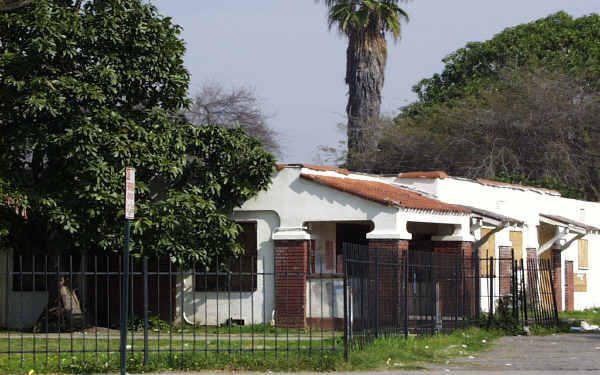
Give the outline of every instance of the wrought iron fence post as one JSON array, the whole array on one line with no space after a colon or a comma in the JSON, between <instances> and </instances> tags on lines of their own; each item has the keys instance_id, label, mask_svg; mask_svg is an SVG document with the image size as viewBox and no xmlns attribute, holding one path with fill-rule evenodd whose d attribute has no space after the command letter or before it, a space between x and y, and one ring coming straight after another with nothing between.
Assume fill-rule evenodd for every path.
<instances>
[{"instance_id":1,"label":"wrought iron fence post","mask_svg":"<svg viewBox=\"0 0 600 375\"><path fill-rule=\"evenodd\" d=\"M122 287L121 314L120 331L121 329L120 346L120 371L121 375L126 375L126 358L127 354L126 352L128 317L129 283L129 241L131 220L126 219L125 224L125 241L123 255L123 264Z\"/></svg>"},{"instance_id":2,"label":"wrought iron fence post","mask_svg":"<svg viewBox=\"0 0 600 375\"><path fill-rule=\"evenodd\" d=\"M511 249L511 265L512 269L511 276L512 298L513 310L513 318L517 327L519 322L518 306L517 289L517 281L516 262L514 254L514 249Z\"/></svg>"},{"instance_id":3,"label":"wrought iron fence post","mask_svg":"<svg viewBox=\"0 0 600 375\"><path fill-rule=\"evenodd\" d=\"M476 248L473 254L474 258L473 262L474 266L474 273L475 277L474 284L475 290L474 292L476 301L473 307L475 310L475 315L478 326L480 324L481 297L481 290L480 292L481 286L480 267L481 267L480 263L481 261L479 257L479 248Z\"/></svg>"},{"instance_id":4,"label":"wrought iron fence post","mask_svg":"<svg viewBox=\"0 0 600 375\"><path fill-rule=\"evenodd\" d=\"M527 301L527 287L525 283L525 273L524 260L522 259L520 260L521 280L521 284L520 282L521 290L522 308L523 314L522 312L523 320L523 327L528 326L528 322ZM529 266L527 271L528 273L529 271Z\"/></svg>"},{"instance_id":5,"label":"wrought iron fence post","mask_svg":"<svg viewBox=\"0 0 600 375\"><path fill-rule=\"evenodd\" d=\"M548 269L549 276L551 289L552 293L553 303L553 310L555 323L558 327L559 323L557 304L556 293L554 285L553 274L553 266L552 261L548 261L547 263L548 265L547 269Z\"/></svg>"},{"instance_id":6,"label":"wrought iron fence post","mask_svg":"<svg viewBox=\"0 0 600 375\"><path fill-rule=\"evenodd\" d=\"M348 300L348 267L346 247L345 245L342 246L343 254L343 270L344 274L343 289L344 297L343 301L344 307L344 358L347 362L349 358L349 332L351 323L349 318L350 314L348 310L349 305Z\"/></svg>"},{"instance_id":7,"label":"wrought iron fence post","mask_svg":"<svg viewBox=\"0 0 600 375\"><path fill-rule=\"evenodd\" d=\"M376 311L375 324L375 337L379 337L380 323L380 308L379 303L380 305L379 296L380 292L379 269L379 251L378 247L375 247L375 286L376 284L375 293L375 299L376 297L375 306Z\"/></svg>"},{"instance_id":8,"label":"wrought iron fence post","mask_svg":"<svg viewBox=\"0 0 600 375\"><path fill-rule=\"evenodd\" d=\"M409 266L409 249L405 250L404 274L404 326L405 330L404 334L406 339L408 336L408 318L409 314L408 309L408 298Z\"/></svg>"},{"instance_id":9,"label":"wrought iron fence post","mask_svg":"<svg viewBox=\"0 0 600 375\"><path fill-rule=\"evenodd\" d=\"M148 351L149 345L148 340L149 318L148 278L148 258L143 256L143 298L144 320L144 365L147 365L148 361Z\"/></svg>"},{"instance_id":10,"label":"wrought iron fence post","mask_svg":"<svg viewBox=\"0 0 600 375\"><path fill-rule=\"evenodd\" d=\"M488 264L488 270L490 290L489 303L488 326L491 326L493 320L494 308L494 280L495 276L494 269L494 258L490 256Z\"/></svg>"}]
</instances>

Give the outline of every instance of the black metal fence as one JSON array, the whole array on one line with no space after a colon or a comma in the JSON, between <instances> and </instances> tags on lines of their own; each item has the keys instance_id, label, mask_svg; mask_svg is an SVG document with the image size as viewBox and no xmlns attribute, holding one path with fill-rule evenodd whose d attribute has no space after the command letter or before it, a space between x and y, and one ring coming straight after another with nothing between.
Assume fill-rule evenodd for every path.
<instances>
[{"instance_id":1,"label":"black metal fence","mask_svg":"<svg viewBox=\"0 0 600 375\"><path fill-rule=\"evenodd\" d=\"M529 259L526 261L521 260L518 264L519 283L518 287L520 291L522 321L524 326L541 327L549 328L558 325L558 312L551 261L548 259Z\"/></svg>"},{"instance_id":2,"label":"black metal fence","mask_svg":"<svg viewBox=\"0 0 600 375\"><path fill-rule=\"evenodd\" d=\"M374 338L382 336L407 336L411 334L431 334L439 332L446 332L471 325L479 321L479 276L476 271L477 259L461 255L441 253L429 251L406 250L401 252L391 249L345 244L347 289L349 296L347 304L349 346L359 348Z\"/></svg>"},{"instance_id":3,"label":"black metal fence","mask_svg":"<svg viewBox=\"0 0 600 375\"><path fill-rule=\"evenodd\" d=\"M448 252L377 248L345 244L339 268L317 269L310 257L303 272L277 271L269 259L246 256L210 269L203 267L178 267L165 258L133 258L129 265L128 326L127 352L145 363L155 357L175 362L184 355L207 358L226 353L268 357L295 354L324 356L328 352L349 351L363 346L376 337L431 334L476 325L508 324L514 327L556 325L558 317L550 262L546 260L519 261L514 258L481 258ZM83 361L103 363L119 360L123 265L120 255L93 255L79 254L59 256L5 254L0 261L0 317L4 326L0 333L0 373L5 363L25 367L59 361L60 365Z\"/></svg>"},{"instance_id":4,"label":"black metal fence","mask_svg":"<svg viewBox=\"0 0 600 375\"><path fill-rule=\"evenodd\" d=\"M555 294L552 281L552 272L549 261L543 259L531 260L524 266L522 260L516 260L513 252L510 257L493 258L478 258L477 254L466 257L464 253L408 249L403 250L350 244L344 244L345 261L346 319L346 335L349 348L361 348L376 337L419 335L446 332L470 326L496 327L513 330L521 330L526 326L555 326L558 321Z\"/></svg>"},{"instance_id":5,"label":"black metal fence","mask_svg":"<svg viewBox=\"0 0 600 375\"><path fill-rule=\"evenodd\" d=\"M128 353L143 359L144 363L156 356L174 361L183 354L208 357L226 353L240 353L253 356L280 356L295 353L324 356L327 352L343 350L342 276L313 269L297 273L265 270L274 266L263 258L243 257L212 269L192 266L184 269L163 258L132 259L129 268ZM0 335L0 363L18 362L22 367L43 364L66 358L66 362L93 361L104 362L119 359L123 267L120 255L89 255L81 254L64 256L16 255L5 254L0 272L0 298L4 298L0 314L4 323ZM305 307L303 324L293 325L276 311L276 306L285 306L288 299ZM296 280L303 280L302 293L292 289ZM275 289L278 281L280 290Z\"/></svg>"}]
</instances>

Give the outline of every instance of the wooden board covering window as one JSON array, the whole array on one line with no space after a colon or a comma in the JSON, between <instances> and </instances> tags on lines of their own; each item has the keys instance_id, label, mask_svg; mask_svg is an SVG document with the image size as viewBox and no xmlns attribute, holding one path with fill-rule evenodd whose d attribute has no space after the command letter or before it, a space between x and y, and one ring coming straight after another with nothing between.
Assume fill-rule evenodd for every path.
<instances>
[{"instance_id":1,"label":"wooden board covering window","mask_svg":"<svg viewBox=\"0 0 600 375\"><path fill-rule=\"evenodd\" d=\"M588 245L588 241L586 240L580 239L578 245L579 249L578 256L578 268L583 269L581 268L585 269L589 268L589 260Z\"/></svg>"},{"instance_id":2,"label":"wooden board covering window","mask_svg":"<svg viewBox=\"0 0 600 375\"><path fill-rule=\"evenodd\" d=\"M552 225L545 223L541 223L538 229L538 241L540 247L553 238L556 233L556 227ZM540 257L542 259L546 259L550 260L552 252L551 249L547 249Z\"/></svg>"},{"instance_id":3,"label":"wooden board covering window","mask_svg":"<svg viewBox=\"0 0 600 375\"><path fill-rule=\"evenodd\" d=\"M523 259L523 236L522 232L516 231L511 231L510 234L510 240L512 243L512 247L514 250L514 255L516 260L519 261Z\"/></svg>"},{"instance_id":4,"label":"wooden board covering window","mask_svg":"<svg viewBox=\"0 0 600 375\"><path fill-rule=\"evenodd\" d=\"M576 273L574 276L574 291L577 292L587 292L587 278L585 273Z\"/></svg>"},{"instance_id":5,"label":"wooden board covering window","mask_svg":"<svg viewBox=\"0 0 600 375\"><path fill-rule=\"evenodd\" d=\"M489 258L495 256L495 234L491 236L486 242L480 246L479 251L479 255L480 259ZM480 273L483 277L488 275L488 268L489 262L484 260L480 260ZM483 237L489 233L492 229L487 229L483 228L485 229L481 229L481 237Z\"/></svg>"}]
</instances>

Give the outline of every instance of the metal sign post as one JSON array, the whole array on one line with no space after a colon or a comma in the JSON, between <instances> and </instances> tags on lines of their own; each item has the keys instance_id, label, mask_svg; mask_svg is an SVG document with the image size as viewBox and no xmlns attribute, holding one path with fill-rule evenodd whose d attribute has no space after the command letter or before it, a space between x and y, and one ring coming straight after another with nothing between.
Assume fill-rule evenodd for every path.
<instances>
[{"instance_id":1,"label":"metal sign post","mask_svg":"<svg viewBox=\"0 0 600 375\"><path fill-rule=\"evenodd\" d=\"M125 213L125 233L123 257L122 299L121 304L121 318L120 327L121 331L120 348L120 371L121 375L126 375L126 363L127 355L126 351L129 305L128 307L129 295L129 248L130 228L131 222L134 218L135 183L135 169L131 168L126 168L126 176Z\"/></svg>"}]
</instances>

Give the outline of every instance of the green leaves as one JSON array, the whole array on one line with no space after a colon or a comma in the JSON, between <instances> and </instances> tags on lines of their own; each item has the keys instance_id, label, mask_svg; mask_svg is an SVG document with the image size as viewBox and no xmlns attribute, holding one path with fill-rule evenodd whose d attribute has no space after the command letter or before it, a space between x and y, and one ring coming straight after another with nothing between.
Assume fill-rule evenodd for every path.
<instances>
[{"instance_id":1,"label":"green leaves","mask_svg":"<svg viewBox=\"0 0 600 375\"><path fill-rule=\"evenodd\" d=\"M401 20L409 21L408 14L398 6L398 0L329 0L325 2L329 9L328 20L330 29L336 25L341 33L349 35L354 32L372 30L374 35L381 35L390 32L395 40L400 37Z\"/></svg>"},{"instance_id":2,"label":"green leaves","mask_svg":"<svg viewBox=\"0 0 600 375\"><path fill-rule=\"evenodd\" d=\"M125 167L136 167L136 220L134 224L133 252L168 255L182 262L196 260L208 263L217 254L240 249L236 244L237 226L227 218L232 209L268 185L274 161L256 139L248 138L241 129L227 130L218 126L195 128L178 114L190 103L187 94L189 75L183 65L184 43L179 37L180 28L158 14L155 7L141 0L103 0L87 1L78 15L50 0L37 0L25 9L0 13L0 176L5 194L22 199L28 206L28 221L15 214L11 207L2 207L2 212L9 221L0 223L0 232L8 235L5 239L21 249L59 251L86 249L119 250L122 246Z\"/></svg>"},{"instance_id":3,"label":"green leaves","mask_svg":"<svg viewBox=\"0 0 600 375\"><path fill-rule=\"evenodd\" d=\"M593 84L598 84L600 77L600 15L594 14L575 19L562 11L546 18L530 23L506 29L489 40L484 42L470 43L443 59L445 67L442 73L423 80L413 87L419 98L419 102L409 107L406 112L416 111L423 105L428 105L438 102L444 102L467 95L496 80L499 72L503 67L514 68L525 65L538 65L567 72L587 75Z\"/></svg>"}]
</instances>

